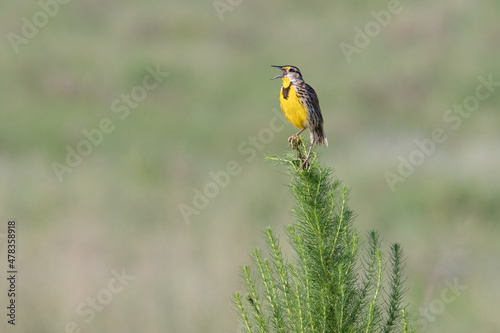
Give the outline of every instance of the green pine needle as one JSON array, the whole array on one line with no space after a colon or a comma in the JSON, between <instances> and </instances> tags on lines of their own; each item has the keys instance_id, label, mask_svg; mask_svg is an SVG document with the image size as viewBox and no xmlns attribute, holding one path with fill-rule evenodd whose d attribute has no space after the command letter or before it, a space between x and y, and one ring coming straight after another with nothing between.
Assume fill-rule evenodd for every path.
<instances>
[{"instance_id":1,"label":"green pine needle","mask_svg":"<svg viewBox=\"0 0 500 333\"><path fill-rule=\"evenodd\" d=\"M296 156L305 156L305 145L301 145L281 157L274 156L267 159L285 167L291 180L290 192L294 200L293 214L298 221L286 228L288 239L294 252L293 261L288 261L283 254L278 239L272 229L266 228L267 247L269 258L264 258L256 248L252 253L256 270L255 280L251 277L248 266L243 267L243 276L246 282L249 305L243 306L239 292L234 295L246 332L306 333L311 332L414 332L401 305L404 296L403 257L401 248L397 243L392 246L389 260L391 269L388 275L384 274L385 266L381 251L381 244L377 231L369 232L365 253L360 256L360 242L358 234L353 227L354 212L348 207L348 190L333 174L331 169L323 167L318 163L316 154L312 153L308 170L300 169L301 162ZM384 302L380 297L384 278L388 278L389 288Z\"/></svg>"}]
</instances>

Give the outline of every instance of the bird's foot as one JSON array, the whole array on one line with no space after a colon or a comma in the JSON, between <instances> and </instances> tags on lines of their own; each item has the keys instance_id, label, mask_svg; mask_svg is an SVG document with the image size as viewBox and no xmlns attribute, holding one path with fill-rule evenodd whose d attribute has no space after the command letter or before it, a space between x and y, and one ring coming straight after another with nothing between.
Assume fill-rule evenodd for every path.
<instances>
[{"instance_id":1,"label":"bird's foot","mask_svg":"<svg viewBox=\"0 0 500 333\"><path fill-rule=\"evenodd\" d=\"M306 170L308 170L309 166L309 157L305 158L307 159L303 159L299 158L300 161L302 161L302 163L301 165L297 170L298 173L303 167Z\"/></svg>"},{"instance_id":2,"label":"bird's foot","mask_svg":"<svg viewBox=\"0 0 500 333\"><path fill-rule=\"evenodd\" d=\"M301 141L300 137L296 134L295 134L288 138L288 142L290 143L292 148L297 149L301 143Z\"/></svg>"},{"instance_id":3,"label":"bird's foot","mask_svg":"<svg viewBox=\"0 0 500 333\"><path fill-rule=\"evenodd\" d=\"M301 155L300 149L298 149L299 153L299 155L298 157L301 162L302 160L302 163L300 167L298 168L297 172L298 172L303 168L306 170L308 170L310 165L309 162L309 158L310 158L313 145L313 143L311 143L307 155L305 159L302 158L302 153Z\"/></svg>"}]
</instances>

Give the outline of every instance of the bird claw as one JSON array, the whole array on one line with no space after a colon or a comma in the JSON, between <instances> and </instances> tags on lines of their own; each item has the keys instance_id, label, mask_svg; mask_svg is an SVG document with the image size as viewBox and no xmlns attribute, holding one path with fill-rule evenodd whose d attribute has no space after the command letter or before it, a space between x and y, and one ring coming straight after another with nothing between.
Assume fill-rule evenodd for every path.
<instances>
[{"instance_id":1,"label":"bird claw","mask_svg":"<svg viewBox=\"0 0 500 333\"><path fill-rule=\"evenodd\" d=\"M298 173L303 167L306 170L310 169L309 168L309 160L308 158L304 159L299 158L299 160L303 162L297 171Z\"/></svg>"},{"instance_id":2,"label":"bird claw","mask_svg":"<svg viewBox=\"0 0 500 333\"><path fill-rule=\"evenodd\" d=\"M288 138L288 142L290 143L292 148L297 149L301 143L301 141L300 137L296 134Z\"/></svg>"}]
</instances>

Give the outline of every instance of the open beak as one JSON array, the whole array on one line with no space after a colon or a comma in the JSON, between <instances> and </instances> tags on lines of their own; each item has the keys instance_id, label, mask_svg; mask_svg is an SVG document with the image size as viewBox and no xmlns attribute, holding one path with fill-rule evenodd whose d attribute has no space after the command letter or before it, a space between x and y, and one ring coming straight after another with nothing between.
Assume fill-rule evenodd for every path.
<instances>
[{"instance_id":1,"label":"open beak","mask_svg":"<svg viewBox=\"0 0 500 333\"><path fill-rule=\"evenodd\" d=\"M281 74L276 76L272 78L271 77L271 81L273 79L283 78L284 77L284 73ZM281 71L283 66L270 65L272 66L271 67L279 68Z\"/></svg>"}]
</instances>

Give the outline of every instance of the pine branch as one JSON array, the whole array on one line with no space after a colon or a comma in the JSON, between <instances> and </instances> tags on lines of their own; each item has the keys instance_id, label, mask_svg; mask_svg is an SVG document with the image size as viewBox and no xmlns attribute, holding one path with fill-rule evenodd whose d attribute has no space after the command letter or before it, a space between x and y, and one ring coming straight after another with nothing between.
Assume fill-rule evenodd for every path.
<instances>
[{"instance_id":1,"label":"pine branch","mask_svg":"<svg viewBox=\"0 0 500 333\"><path fill-rule=\"evenodd\" d=\"M248 266L244 266L243 269L245 279L247 284L247 288L249 292L247 298L251 305L253 309L253 317L255 321L259 327L261 333L269 332L263 313L261 309L261 304L259 299L259 295L256 291L254 284L250 276ZM240 308L243 318L245 315Z\"/></svg>"},{"instance_id":2,"label":"pine branch","mask_svg":"<svg viewBox=\"0 0 500 333\"><path fill-rule=\"evenodd\" d=\"M402 275L403 265L402 251L399 245L393 245L390 256L391 270L389 277L389 291L386 297L385 306L381 305L380 297L385 266L380 249L381 245L377 232L373 231L368 234L367 252L360 260L358 254L360 246L359 236L352 226L354 214L348 206L348 191L329 169L318 164L316 154L312 152L308 169L299 169L302 162L291 152L282 157L268 157L273 161L285 166L291 179L290 191L294 200L293 213L298 221L286 228L288 239L294 252L294 259L291 263L285 259L276 235L269 227L266 231L269 259L264 258L257 249L252 252L257 274L255 282L250 276L248 266L243 268L250 306L248 311L242 304L239 293L234 294L246 333L262 332L295 333L324 332L412 332L401 304L404 292ZM304 144L297 148L299 156L305 156Z\"/></svg>"},{"instance_id":3,"label":"pine branch","mask_svg":"<svg viewBox=\"0 0 500 333\"><path fill-rule=\"evenodd\" d=\"M382 279L382 258L381 253L378 248L375 252L374 260L376 260L377 267L377 271L375 277L376 278L373 293L372 299L371 300L363 327L365 332L371 332L372 328L377 323L379 315L379 311L378 306L376 302L379 295L380 288Z\"/></svg>"},{"instance_id":4,"label":"pine branch","mask_svg":"<svg viewBox=\"0 0 500 333\"><path fill-rule=\"evenodd\" d=\"M267 228L267 239L271 254L272 254L273 264L275 268L276 275L278 276L279 280L280 291L283 297L284 307L290 323L294 331L297 331L296 317L295 310L294 301L292 297L289 278L287 268L277 240L270 228Z\"/></svg>"},{"instance_id":5,"label":"pine branch","mask_svg":"<svg viewBox=\"0 0 500 333\"><path fill-rule=\"evenodd\" d=\"M274 278L269 267L268 259L262 259L257 249L254 249L254 260L257 265L262 282L265 288L265 296L268 302L272 315L272 319L275 329L275 331L279 333L284 332L284 324L281 310L281 306L280 301L278 297L277 289L275 283Z\"/></svg>"},{"instance_id":6,"label":"pine branch","mask_svg":"<svg viewBox=\"0 0 500 333\"><path fill-rule=\"evenodd\" d=\"M402 251L399 244L393 244L391 248L392 255L391 259L392 263L392 273L390 281L390 291L388 303L388 307L386 311L388 314L388 318L384 328L384 333L388 333L393 332L397 321L399 319L401 308L401 303L402 297L404 292L402 288L402 282L403 284L401 273L402 275Z\"/></svg>"},{"instance_id":7,"label":"pine branch","mask_svg":"<svg viewBox=\"0 0 500 333\"><path fill-rule=\"evenodd\" d=\"M236 302L246 328L246 332L249 333L253 332L249 321L247 313L243 306L241 301L240 294L236 292L234 295Z\"/></svg>"}]
</instances>

